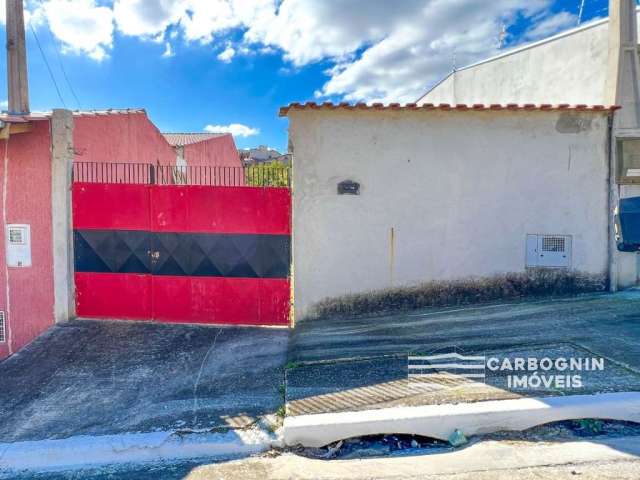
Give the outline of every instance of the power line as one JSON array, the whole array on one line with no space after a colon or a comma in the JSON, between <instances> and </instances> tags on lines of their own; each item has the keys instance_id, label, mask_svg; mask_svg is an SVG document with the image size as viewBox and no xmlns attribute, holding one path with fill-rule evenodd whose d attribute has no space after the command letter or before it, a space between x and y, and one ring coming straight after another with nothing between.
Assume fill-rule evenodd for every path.
<instances>
[{"instance_id":1,"label":"power line","mask_svg":"<svg viewBox=\"0 0 640 480\"><path fill-rule=\"evenodd\" d=\"M582 21L583 14L584 8L585 0L581 0L579 9L578 18L578 25L580 25Z\"/></svg>"},{"instance_id":2,"label":"power line","mask_svg":"<svg viewBox=\"0 0 640 480\"><path fill-rule=\"evenodd\" d=\"M76 102L78 109L81 110L81 104L69 79L64 66L60 52L61 47L61 43L57 41L51 29L51 27L49 23L47 19L47 25L49 33L51 40L56 46L56 52L61 70L66 83L70 91ZM45 7L44 6L43 0L37 0L41 7ZM38 39L34 31L34 36L36 36L36 40ZM30 25L33 31L31 23Z\"/></svg>"},{"instance_id":3,"label":"power line","mask_svg":"<svg viewBox=\"0 0 640 480\"><path fill-rule=\"evenodd\" d=\"M78 109L81 110L81 106L80 102L70 81L67 75L66 70L64 66L60 52L60 42L56 42L54 35L49 26L49 31L52 42L56 43L58 48L56 48L56 52L61 70L66 83L68 87L76 102Z\"/></svg>"},{"instance_id":4,"label":"power line","mask_svg":"<svg viewBox=\"0 0 640 480\"><path fill-rule=\"evenodd\" d=\"M38 37L32 24L29 23L30 28L45 63L60 100L65 109L67 108L66 104L62 96L59 88L49 63L43 50Z\"/></svg>"}]
</instances>

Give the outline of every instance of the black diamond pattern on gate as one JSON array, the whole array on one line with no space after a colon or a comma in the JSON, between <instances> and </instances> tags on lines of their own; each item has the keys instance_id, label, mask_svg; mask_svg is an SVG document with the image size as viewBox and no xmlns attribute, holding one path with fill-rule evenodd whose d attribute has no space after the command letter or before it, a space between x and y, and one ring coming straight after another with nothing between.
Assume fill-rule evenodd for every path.
<instances>
[{"instance_id":1,"label":"black diamond pattern on gate","mask_svg":"<svg viewBox=\"0 0 640 480\"><path fill-rule=\"evenodd\" d=\"M192 240L190 248L191 260L191 274L195 276L224 276L224 275L220 268L213 263L210 254L211 245L215 245L217 238L213 238L211 242L207 242L207 235L198 235L196 234L192 236Z\"/></svg>"},{"instance_id":2,"label":"black diamond pattern on gate","mask_svg":"<svg viewBox=\"0 0 640 480\"><path fill-rule=\"evenodd\" d=\"M150 273L160 275L262 278L285 278L289 276L290 260L290 236L279 235L174 233L161 232L153 233L137 231L97 230L75 230L74 236L76 272Z\"/></svg>"},{"instance_id":3,"label":"black diamond pattern on gate","mask_svg":"<svg viewBox=\"0 0 640 480\"><path fill-rule=\"evenodd\" d=\"M164 275L190 275L191 268L190 263L190 250L191 238L190 234L168 233L154 233L152 236L153 257L151 262L153 274Z\"/></svg>"},{"instance_id":4,"label":"black diamond pattern on gate","mask_svg":"<svg viewBox=\"0 0 640 480\"><path fill-rule=\"evenodd\" d=\"M133 231L103 230L75 230L74 235L74 248L75 270L81 272L143 273L149 273L150 269L149 255L150 245L150 236L148 232Z\"/></svg>"}]
</instances>

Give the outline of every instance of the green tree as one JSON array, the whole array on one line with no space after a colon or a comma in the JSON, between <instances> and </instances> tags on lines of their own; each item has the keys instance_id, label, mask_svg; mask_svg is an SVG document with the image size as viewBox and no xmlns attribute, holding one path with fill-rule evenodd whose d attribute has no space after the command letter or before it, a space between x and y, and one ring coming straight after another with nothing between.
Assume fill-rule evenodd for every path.
<instances>
[{"instance_id":1,"label":"green tree","mask_svg":"<svg viewBox=\"0 0 640 480\"><path fill-rule=\"evenodd\" d=\"M278 187L286 187L290 186L290 167L285 163L278 161L273 161L247 166L244 171L246 185L251 186Z\"/></svg>"}]
</instances>

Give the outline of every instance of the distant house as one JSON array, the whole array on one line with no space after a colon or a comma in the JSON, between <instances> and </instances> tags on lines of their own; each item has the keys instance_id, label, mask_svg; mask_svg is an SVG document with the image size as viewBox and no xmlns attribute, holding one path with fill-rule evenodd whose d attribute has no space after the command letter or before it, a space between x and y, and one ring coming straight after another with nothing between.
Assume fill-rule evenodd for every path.
<instances>
[{"instance_id":1,"label":"distant house","mask_svg":"<svg viewBox=\"0 0 640 480\"><path fill-rule=\"evenodd\" d=\"M263 145L258 147L249 149L242 149L239 151L241 160L244 165L249 165L274 161L279 161L285 163L289 163L290 154L282 154L278 151Z\"/></svg>"},{"instance_id":2,"label":"distant house","mask_svg":"<svg viewBox=\"0 0 640 480\"><path fill-rule=\"evenodd\" d=\"M176 166L206 166L229 167L241 167L242 163L232 135L227 133L164 133L163 135L167 142L172 146L176 153Z\"/></svg>"}]
</instances>

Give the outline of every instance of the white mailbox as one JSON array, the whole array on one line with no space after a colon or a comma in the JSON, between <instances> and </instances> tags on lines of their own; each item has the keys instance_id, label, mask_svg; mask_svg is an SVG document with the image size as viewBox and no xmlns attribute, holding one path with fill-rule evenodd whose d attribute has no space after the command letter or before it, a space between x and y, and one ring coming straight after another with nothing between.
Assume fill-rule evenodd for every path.
<instances>
[{"instance_id":1,"label":"white mailbox","mask_svg":"<svg viewBox=\"0 0 640 480\"><path fill-rule=\"evenodd\" d=\"M7 267L31 267L31 247L30 226L26 224L8 224L5 231L6 237Z\"/></svg>"}]
</instances>

